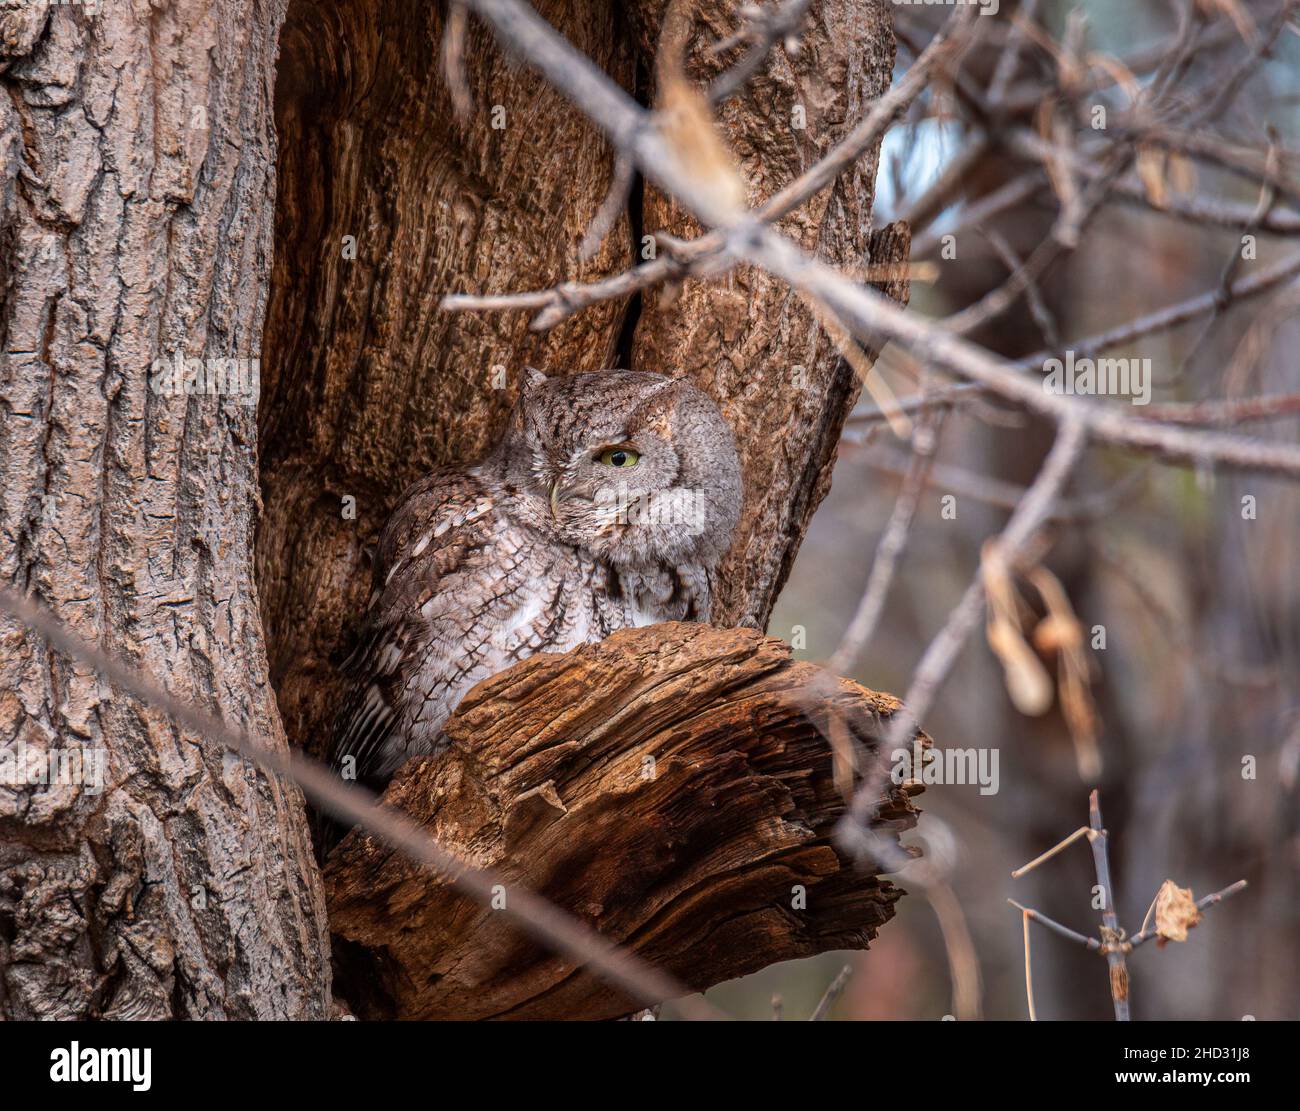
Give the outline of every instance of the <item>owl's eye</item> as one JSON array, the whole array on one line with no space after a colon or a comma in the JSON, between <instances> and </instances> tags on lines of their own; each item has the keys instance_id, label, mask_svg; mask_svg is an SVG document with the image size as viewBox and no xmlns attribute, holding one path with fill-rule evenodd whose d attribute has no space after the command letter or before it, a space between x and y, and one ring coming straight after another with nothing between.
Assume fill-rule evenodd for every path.
<instances>
[{"instance_id":1,"label":"owl's eye","mask_svg":"<svg viewBox=\"0 0 1300 1111\"><path fill-rule=\"evenodd\" d=\"M629 468L635 466L640 458L639 452L627 447L616 447L604 450L598 457L598 461L603 464L619 468Z\"/></svg>"}]
</instances>

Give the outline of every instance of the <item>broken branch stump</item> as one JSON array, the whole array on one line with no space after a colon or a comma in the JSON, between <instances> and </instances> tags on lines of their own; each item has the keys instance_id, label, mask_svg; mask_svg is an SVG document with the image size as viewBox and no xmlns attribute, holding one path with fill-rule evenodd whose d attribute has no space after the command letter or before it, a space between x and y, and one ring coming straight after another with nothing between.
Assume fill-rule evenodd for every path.
<instances>
[{"instance_id":1,"label":"broken branch stump","mask_svg":"<svg viewBox=\"0 0 1300 1111\"><path fill-rule=\"evenodd\" d=\"M832 950L867 948L903 891L840 854L829 838L844 804L833 783L830 746L823 736L830 713L843 714L863 765L900 703L845 679L819 684L816 704L806 705L818 667L792 659L787 644L752 630L671 623L623 631L565 654L539 654L475 686L446 725L449 749L401 768L383 799L419 820L449 851L535 891L697 991L785 960ZM324 873L341 995L365 1018L614 1018L635 1009L615 988L521 934L500 912L480 904L356 829L329 856ZM885 777L875 829L902 832L918 819L908 792Z\"/></svg>"}]
</instances>

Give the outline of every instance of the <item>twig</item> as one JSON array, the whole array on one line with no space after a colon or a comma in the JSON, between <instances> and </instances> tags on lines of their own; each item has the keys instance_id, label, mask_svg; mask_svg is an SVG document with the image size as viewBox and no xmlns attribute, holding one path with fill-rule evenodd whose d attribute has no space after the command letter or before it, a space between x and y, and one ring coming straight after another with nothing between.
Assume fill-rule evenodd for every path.
<instances>
[{"instance_id":1,"label":"twig","mask_svg":"<svg viewBox=\"0 0 1300 1111\"><path fill-rule=\"evenodd\" d=\"M948 409L979 396L982 392L976 383L958 383L915 396L899 399L897 403L898 411L909 415L941 409ZM870 426L886 421L886 413L879 408L873 410L852 413L845 421L847 426Z\"/></svg>"},{"instance_id":2,"label":"twig","mask_svg":"<svg viewBox=\"0 0 1300 1111\"><path fill-rule=\"evenodd\" d=\"M1031 22L1036 18L1039 0L1023 0L1018 12L1019 18L1011 26L988 89L989 100L996 105L1004 99L1006 91L1018 67L1021 48L1025 34L1024 24Z\"/></svg>"},{"instance_id":3,"label":"twig","mask_svg":"<svg viewBox=\"0 0 1300 1111\"><path fill-rule=\"evenodd\" d=\"M704 219L723 222L728 254L763 267L826 305L866 345L879 346L881 335L905 342L920 359L928 359L1057 421L1077 421L1089 434L1118 446L1152 452L1165 459L1196 464L1216 462L1250 470L1300 476L1300 448L1251 440L1220 433L1190 432L1128 417L1116 405L1087 403L1043 391L1042 385L1019 375L1008 365L929 322L917 320L876 293L853 284L830 267L801 253L791 242L756 221L753 215L720 211L639 107L616 85L519 0L471 0L508 43L526 57L612 137L620 148L636 158L643 169Z\"/></svg>"},{"instance_id":4,"label":"twig","mask_svg":"<svg viewBox=\"0 0 1300 1111\"><path fill-rule=\"evenodd\" d=\"M1296 6L1296 0L1284 0L1266 34L1257 36L1246 57L1240 60L1234 71L1227 79L1220 82L1214 96L1195 117L1193 123L1205 124L1218 118L1236 98L1247 81L1260 72L1262 60L1270 54L1277 39L1289 20Z\"/></svg>"},{"instance_id":5,"label":"twig","mask_svg":"<svg viewBox=\"0 0 1300 1111\"><path fill-rule=\"evenodd\" d=\"M720 52L746 40L752 44L739 61L714 79L708 90L708 98L711 103L717 104L739 91L762 66L773 46L784 39L797 48L797 33L802 25L810 0L788 0L774 8L752 7L748 13L750 17L744 28L715 47L716 52Z\"/></svg>"},{"instance_id":6,"label":"twig","mask_svg":"<svg viewBox=\"0 0 1300 1111\"><path fill-rule=\"evenodd\" d=\"M1027 925L1030 920L1036 921L1069 940L1105 956L1108 965L1109 981L1116 1021L1128 1021L1130 1017L1129 982L1127 955L1151 938L1159 935L1159 927L1149 930L1148 922L1158 900L1154 900L1144 919L1142 931L1130 939L1118 923L1108 856L1108 834L1103 825L1097 789L1089 796L1089 824L1078 829L1044 854L1012 873L1017 878L1054 856L1067 846L1084 837L1090 844L1097 880L1102 896L1100 939L1085 936L1011 899L1007 901L1022 912L1028 946ZM1244 889L1247 885L1244 879L1218 892L1204 897L1195 904L1198 910L1203 910Z\"/></svg>"},{"instance_id":7,"label":"twig","mask_svg":"<svg viewBox=\"0 0 1300 1111\"><path fill-rule=\"evenodd\" d=\"M1119 164L1113 160L1089 182L1086 193L1076 198L1063 208L1054 226L1052 235L1039 244L1027 259L1013 271L1002 285L990 291L975 304L967 306L944 321L945 326L956 334L965 336L1001 317L1014 306L1020 295L1028 290L1051 266L1061 255L1073 250L1079 241L1081 230L1099 210L1120 170Z\"/></svg>"},{"instance_id":8,"label":"twig","mask_svg":"<svg viewBox=\"0 0 1300 1111\"><path fill-rule=\"evenodd\" d=\"M1119 925L1114 906L1114 891L1109 868L1107 837L1099 807L1099 792L1094 789L1089 796L1089 840L1092 850L1097 879L1102 895L1102 948L1108 963L1110 989L1117 1021L1128 1021L1130 1017L1129 992L1129 978L1125 954L1132 948Z\"/></svg>"},{"instance_id":9,"label":"twig","mask_svg":"<svg viewBox=\"0 0 1300 1111\"><path fill-rule=\"evenodd\" d=\"M1218 463L1248 470L1300 477L1300 447L1214 432L1190 431L1132 417L1120 405L1064 396L1046 391L1041 380L1023 375L1007 363L929 321L920 320L872 292L850 284L827 265L804 256L788 242L763 229L746 229L747 237L735 233L737 253L804 290L811 291L829 305L862 342L879 347L881 334L906 344L918 360L927 361L980 384L1007 399L1063 423L1078 422L1091 437L1118 447L1150 453L1163 460L1195 464Z\"/></svg>"},{"instance_id":10,"label":"twig","mask_svg":"<svg viewBox=\"0 0 1300 1111\"><path fill-rule=\"evenodd\" d=\"M1024 906L1012 899L1007 899L1009 903L1017 908L1027 920L1032 920L1037 922L1069 940L1095 951L1101 949L1101 943L1095 938L1089 937L1069 928L1034 909Z\"/></svg>"},{"instance_id":11,"label":"twig","mask_svg":"<svg viewBox=\"0 0 1300 1111\"><path fill-rule=\"evenodd\" d=\"M934 253L948 236L953 236L968 227L976 226L1023 204L1045 188L1047 181L1040 168L1035 168L1016 177L979 199L967 203L951 222L945 223L938 228L932 227L913 241L912 253L914 258L925 258Z\"/></svg>"},{"instance_id":12,"label":"twig","mask_svg":"<svg viewBox=\"0 0 1300 1111\"><path fill-rule=\"evenodd\" d=\"M1032 316L1045 342L1053 348L1060 348L1059 330L1056 322L1047 306L1036 276L1023 259L1019 257L1004 236L993 228L981 229L982 233L1011 273L1025 272L1024 294Z\"/></svg>"},{"instance_id":13,"label":"twig","mask_svg":"<svg viewBox=\"0 0 1300 1111\"><path fill-rule=\"evenodd\" d=\"M934 455L940 423L930 422L918 428L912 439L912 455L902 489L896 499L890 519L878 544L865 589L837 647L828 660L826 668L833 675L848 674L871 638L884 606L897 562L905 546Z\"/></svg>"},{"instance_id":14,"label":"twig","mask_svg":"<svg viewBox=\"0 0 1300 1111\"><path fill-rule=\"evenodd\" d=\"M984 607L984 583L982 568L937 636L931 642L916 669L902 706L894 716L884 752L904 747L908 737L928 711L938 689L978 621ZM1088 440L1080 424L1064 424L1034 483L1013 514L1002 534L992 543L1006 566L1014 566L1017 558L1047 520ZM879 785L868 780L860 785L846 815L837 823L836 837L844 849L862 854L883 843L877 837L870 845L864 837Z\"/></svg>"},{"instance_id":15,"label":"twig","mask_svg":"<svg viewBox=\"0 0 1300 1111\"><path fill-rule=\"evenodd\" d=\"M1022 922L1024 954L1025 979L1029 1017L1031 1022L1036 1021L1036 1012L1033 992L1030 937L1029 925L1032 913L1022 907Z\"/></svg>"},{"instance_id":16,"label":"twig","mask_svg":"<svg viewBox=\"0 0 1300 1111\"><path fill-rule=\"evenodd\" d=\"M1157 212L1196 223L1213 223L1236 229L1242 229L1253 225L1257 219L1255 205L1215 199L1169 196L1159 205L1153 204L1145 184L1134 175L1123 175L1114 180L1112 187L1120 197L1140 204ZM1095 150L1063 152L1048 141L1026 128L1013 128L1003 139L1015 153L1046 162L1054 157L1066 157L1074 171L1090 179L1095 179L1106 173ZM1300 235L1300 214L1290 209L1275 209L1258 222L1259 230L1280 235Z\"/></svg>"},{"instance_id":17,"label":"twig","mask_svg":"<svg viewBox=\"0 0 1300 1111\"><path fill-rule=\"evenodd\" d=\"M819 1021L824 1020L836 1001L843 992L852 973L851 965L845 965L827 988L821 999L810 1016L810 1021Z\"/></svg>"},{"instance_id":18,"label":"twig","mask_svg":"<svg viewBox=\"0 0 1300 1111\"><path fill-rule=\"evenodd\" d=\"M620 216L625 210L635 174L635 164L619 153L615 158L610 184L606 195L579 246L578 257L584 260L594 255Z\"/></svg>"},{"instance_id":19,"label":"twig","mask_svg":"<svg viewBox=\"0 0 1300 1111\"><path fill-rule=\"evenodd\" d=\"M1039 856L1011 873L1012 878L1019 878L1053 857L1076 840L1087 835L1089 830L1088 826L1082 826L1057 844Z\"/></svg>"},{"instance_id":20,"label":"twig","mask_svg":"<svg viewBox=\"0 0 1300 1111\"><path fill-rule=\"evenodd\" d=\"M602 301L623 297L664 282L679 279L698 265L723 251L726 241L722 233L714 232L680 245L674 252L611 277L587 284L565 283L546 291L496 295L446 294L439 305L445 311L542 309L529 327L538 332L556 326L577 311ZM925 88L933 71L953 46L950 29L956 29L959 9L896 86L879 98L861 122L824 157L758 208L754 219L769 222L783 218L828 185L878 141L887 129ZM622 120L619 127L628 132L643 126L635 121L646 114Z\"/></svg>"},{"instance_id":21,"label":"twig","mask_svg":"<svg viewBox=\"0 0 1300 1111\"><path fill-rule=\"evenodd\" d=\"M1175 382L1182 380L1198 353L1202 351L1219 318L1233 304L1232 285L1245 259L1242 245L1247 237L1253 234L1275 205L1277 198L1277 189L1266 181L1260 185L1260 194L1253 223L1243 230L1242 241L1235 245L1221 273L1217 289L1214 306L1207 319L1201 324L1198 337L1188 346L1187 352L1171 379ZM1278 146L1275 134L1270 143L1268 163L1271 167L1276 168Z\"/></svg>"},{"instance_id":22,"label":"twig","mask_svg":"<svg viewBox=\"0 0 1300 1111\"><path fill-rule=\"evenodd\" d=\"M1214 311L1223 296L1220 290L1212 290L1173 305L1149 313L1109 330L1068 342L1067 346L1081 356L1092 356L1104 350L1120 346L1149 335L1167 330ZM1228 292L1232 299L1239 301L1271 290L1300 274L1300 253L1294 253L1229 284ZM1018 365L1026 369L1040 368L1055 353L1043 350L1019 360ZM1151 420L1150 409L1140 414Z\"/></svg>"},{"instance_id":23,"label":"twig","mask_svg":"<svg viewBox=\"0 0 1300 1111\"><path fill-rule=\"evenodd\" d=\"M965 186L969 173L985 155L989 149L989 139L981 133L968 143L966 147L948 162L939 178L919 197L899 213L897 218L911 225L915 236L916 228L927 226L942 212L949 202L950 195ZM913 249L913 257L921 257L920 253Z\"/></svg>"},{"instance_id":24,"label":"twig","mask_svg":"<svg viewBox=\"0 0 1300 1111\"><path fill-rule=\"evenodd\" d=\"M955 1016L962 1021L976 1021L982 1018L982 981L974 946L965 917L950 883L940 880L927 883L923 893L935 913L943 937L952 988L952 1005Z\"/></svg>"},{"instance_id":25,"label":"twig","mask_svg":"<svg viewBox=\"0 0 1300 1111\"><path fill-rule=\"evenodd\" d=\"M1026 493L1026 487L950 465L933 464L926 477L926 486L940 488L977 501L1012 512ZM1048 517L1052 524L1068 522L1094 522L1110 514L1125 500L1141 490L1137 479L1143 468L1136 468L1109 489L1075 499L1062 498ZM908 460L896 453L869 452L863 454L867 464L888 474L905 477L910 468Z\"/></svg>"},{"instance_id":26,"label":"twig","mask_svg":"<svg viewBox=\"0 0 1300 1111\"><path fill-rule=\"evenodd\" d=\"M455 117L463 122L471 115L473 106L465 70L464 57L464 48L468 19L467 8L458 0L451 0L441 43L441 57L443 73L449 92Z\"/></svg>"}]
</instances>

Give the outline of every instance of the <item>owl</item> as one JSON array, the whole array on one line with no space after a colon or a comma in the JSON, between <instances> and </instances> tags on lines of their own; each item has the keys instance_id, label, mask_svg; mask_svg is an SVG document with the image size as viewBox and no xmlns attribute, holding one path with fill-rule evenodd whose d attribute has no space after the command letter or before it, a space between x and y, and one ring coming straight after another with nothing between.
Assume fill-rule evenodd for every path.
<instances>
[{"instance_id":1,"label":"owl","mask_svg":"<svg viewBox=\"0 0 1300 1111\"><path fill-rule=\"evenodd\" d=\"M350 685L334 731L332 761L337 773L380 790L403 761L440 750L443 723L474 684L539 651L562 652L625 627L671 620L710 621L718 562L728 548L741 510L742 482L733 436L716 405L692 384L653 373L616 370L550 378L529 368L500 442L479 464L434 471L406 491L380 536L374 570L374 583L355 650L343 666Z\"/></svg>"}]
</instances>

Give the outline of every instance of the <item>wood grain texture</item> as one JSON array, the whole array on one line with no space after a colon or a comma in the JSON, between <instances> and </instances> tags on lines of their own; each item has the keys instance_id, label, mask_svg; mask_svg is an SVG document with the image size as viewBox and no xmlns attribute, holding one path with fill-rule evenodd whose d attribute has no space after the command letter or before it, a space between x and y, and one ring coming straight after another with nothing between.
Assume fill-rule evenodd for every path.
<instances>
[{"instance_id":1,"label":"wood grain texture","mask_svg":"<svg viewBox=\"0 0 1300 1111\"><path fill-rule=\"evenodd\" d=\"M0 15L0 475L0 577L48 606L81 636L133 661L170 689L279 748L286 745L267 671L251 551L257 498L256 398L162 393L151 385L151 363L159 357L258 359L270 268L274 190L271 85L281 5L247 0L97 4L8 6ZM0 745L11 755L107 761L104 781L0 785L0 1018L319 1018L328 1015L329 962L322 896L298 793L173 727L162 714L119 696L87 669L70 666L9 620L0 621Z\"/></svg>"},{"instance_id":2,"label":"wood grain texture","mask_svg":"<svg viewBox=\"0 0 1300 1111\"><path fill-rule=\"evenodd\" d=\"M753 631L671 623L621 632L566 654L536 656L474 687L448 725L449 751L405 766L386 792L385 801L410 813L449 849L536 891L697 990L777 962L835 949L864 948L891 914L900 889L843 859L828 837L844 806L832 783L830 749L818 729L831 707L845 716L859 745L874 749L897 702L846 680L807 718L799 694L818 673L813 665L792 660L786 644ZM484 907L355 830L326 861L325 880L342 990L362 1018L612 1018L628 1013L632 1005L600 980L527 940L501 911ZM896 833L914 825L918 813L904 789L888 783L876 828Z\"/></svg>"}]
</instances>

